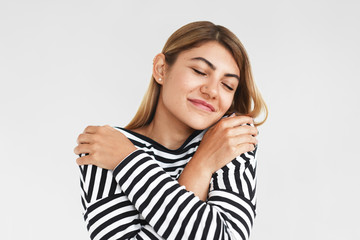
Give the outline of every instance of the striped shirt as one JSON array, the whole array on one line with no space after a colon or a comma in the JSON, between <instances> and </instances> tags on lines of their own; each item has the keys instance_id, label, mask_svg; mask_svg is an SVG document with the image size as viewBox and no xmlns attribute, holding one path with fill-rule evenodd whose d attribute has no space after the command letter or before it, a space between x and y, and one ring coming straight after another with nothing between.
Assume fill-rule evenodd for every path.
<instances>
[{"instance_id":1,"label":"striped shirt","mask_svg":"<svg viewBox=\"0 0 360 240\"><path fill-rule=\"evenodd\" d=\"M126 136L138 148L124 159L113 171L104 169L91 165L80 166L81 201L83 208L83 216L91 239L233 239L248 239L251 231L256 212L256 160L255 155L257 148L253 151L242 154L212 175L207 200L203 201L179 184L177 180L188 161L192 158L200 143L205 131L195 131L178 150L168 149L151 139L140 134L121 128L115 128Z\"/></svg>"}]
</instances>

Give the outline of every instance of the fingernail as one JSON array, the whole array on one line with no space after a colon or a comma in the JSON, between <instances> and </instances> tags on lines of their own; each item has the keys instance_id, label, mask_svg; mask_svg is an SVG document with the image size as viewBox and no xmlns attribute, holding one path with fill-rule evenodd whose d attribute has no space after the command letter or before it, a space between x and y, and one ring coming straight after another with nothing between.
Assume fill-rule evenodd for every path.
<instances>
[{"instance_id":1,"label":"fingernail","mask_svg":"<svg viewBox=\"0 0 360 240\"><path fill-rule=\"evenodd\" d=\"M232 117L235 116L235 112L234 112L228 117Z\"/></svg>"}]
</instances>

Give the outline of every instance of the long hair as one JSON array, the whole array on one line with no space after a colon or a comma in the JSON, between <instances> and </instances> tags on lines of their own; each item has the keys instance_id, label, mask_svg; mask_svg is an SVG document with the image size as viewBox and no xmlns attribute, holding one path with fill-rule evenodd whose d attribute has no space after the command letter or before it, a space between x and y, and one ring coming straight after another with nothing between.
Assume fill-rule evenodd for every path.
<instances>
[{"instance_id":1,"label":"long hair","mask_svg":"<svg viewBox=\"0 0 360 240\"><path fill-rule=\"evenodd\" d=\"M262 97L253 80L250 63L245 48L235 34L223 26L217 25L207 21L193 22L183 26L172 34L164 45L162 52L165 56L165 60L169 67L173 65L181 52L197 47L204 43L212 41L216 41L230 51L235 60L240 71L240 81L234 95L234 98L231 106L226 114L234 112L241 115L246 115L255 118L264 112L264 119L259 122L255 122L255 126L259 126L266 121L268 114L268 109ZM128 129L136 129L147 125L153 120L157 105L161 87L152 75L148 89L135 116L126 127Z\"/></svg>"}]
</instances>

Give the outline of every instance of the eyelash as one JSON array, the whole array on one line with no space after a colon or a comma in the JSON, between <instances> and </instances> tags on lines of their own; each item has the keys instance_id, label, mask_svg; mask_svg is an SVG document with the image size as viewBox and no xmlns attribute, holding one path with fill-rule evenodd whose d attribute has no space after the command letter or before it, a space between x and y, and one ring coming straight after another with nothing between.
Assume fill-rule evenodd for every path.
<instances>
[{"instance_id":1,"label":"eyelash","mask_svg":"<svg viewBox=\"0 0 360 240\"><path fill-rule=\"evenodd\" d=\"M202 75L202 76L206 76L206 73L201 72L194 68L192 68L196 73Z\"/></svg>"},{"instance_id":2,"label":"eyelash","mask_svg":"<svg viewBox=\"0 0 360 240\"><path fill-rule=\"evenodd\" d=\"M222 83L225 87L232 91L235 90L233 88L228 85L224 83Z\"/></svg>"},{"instance_id":3,"label":"eyelash","mask_svg":"<svg viewBox=\"0 0 360 240\"><path fill-rule=\"evenodd\" d=\"M194 68L191 69L195 70L193 71L202 76L206 76L206 73L204 73ZM233 88L228 85L224 83L222 83L226 88L232 91L235 90Z\"/></svg>"}]
</instances>

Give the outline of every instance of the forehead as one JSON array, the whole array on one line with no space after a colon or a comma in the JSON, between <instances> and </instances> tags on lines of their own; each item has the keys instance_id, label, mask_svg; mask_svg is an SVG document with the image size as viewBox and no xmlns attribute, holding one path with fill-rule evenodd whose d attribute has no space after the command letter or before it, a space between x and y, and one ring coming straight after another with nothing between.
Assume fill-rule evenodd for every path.
<instances>
[{"instance_id":1,"label":"forehead","mask_svg":"<svg viewBox=\"0 0 360 240\"><path fill-rule=\"evenodd\" d=\"M217 42L213 41L204 43L199 46L185 51L181 53L178 57L180 61L185 62L194 62L194 58L200 57L204 58L210 62L215 66L217 70L236 74L240 73L238 66L230 51L223 46Z\"/></svg>"}]
</instances>

